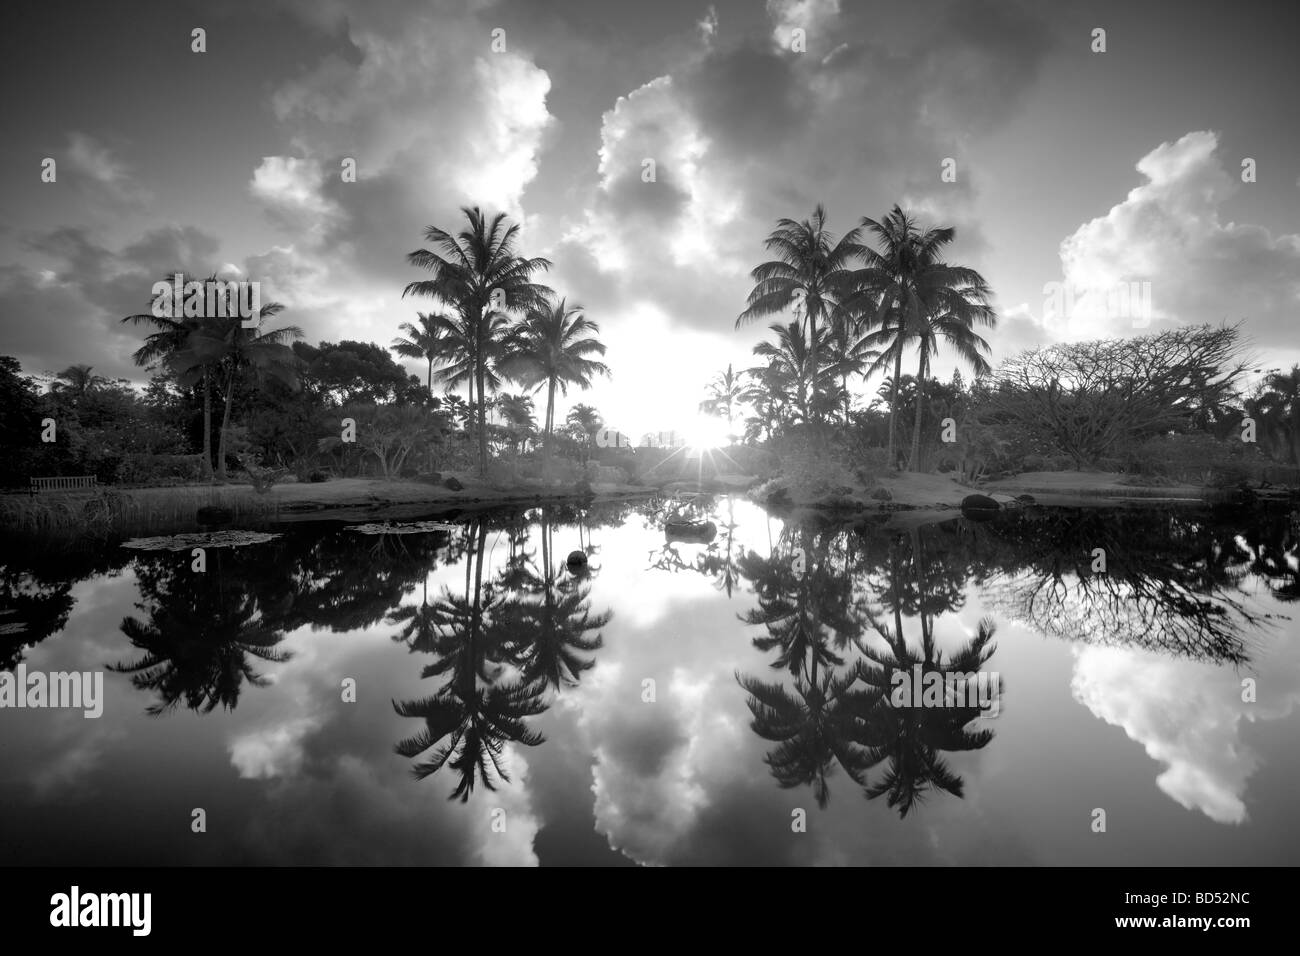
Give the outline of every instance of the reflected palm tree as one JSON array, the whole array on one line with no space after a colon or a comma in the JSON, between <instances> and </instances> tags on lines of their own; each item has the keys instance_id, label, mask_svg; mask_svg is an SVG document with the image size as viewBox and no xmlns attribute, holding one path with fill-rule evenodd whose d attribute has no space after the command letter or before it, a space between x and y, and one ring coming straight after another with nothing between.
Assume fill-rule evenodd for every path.
<instances>
[{"instance_id":1,"label":"reflected palm tree","mask_svg":"<svg viewBox=\"0 0 1300 956\"><path fill-rule=\"evenodd\" d=\"M829 802L829 780L837 763L858 785L866 785L866 771L881 758L872 747L868 721L879 693L875 688L855 686L858 674L831 645L842 651L854 645L862 627L852 595L852 581L842 564L833 560L835 533L816 534L808 525L782 532L782 544L766 559L751 550L738 561L739 572L752 583L758 606L739 617L746 624L763 626L767 633L751 642L762 652L777 652L770 666L790 673L792 688L736 673L737 680L749 695L747 703L752 715L751 729L761 737L779 744L763 758L782 788L809 785L819 806L824 808Z\"/></svg>"},{"instance_id":2,"label":"reflected palm tree","mask_svg":"<svg viewBox=\"0 0 1300 956\"><path fill-rule=\"evenodd\" d=\"M509 661L503 656L499 633L489 626L490 616L500 598L483 578L487 525L477 520L467 532L473 542L466 558L466 593L455 595L447 587L425 615L431 626L421 647L436 658L423 669L423 678L446 676L446 682L434 694L414 701L392 702L400 716L424 720L425 728L395 745L395 753L412 760L428 755L412 768L417 779L424 779L449 764L459 778L449 797L466 802L478 782L492 792L498 780L511 780L503 761L504 747L512 742L532 747L541 744L545 737L529 728L525 720L546 710L545 682L502 674Z\"/></svg>"},{"instance_id":3,"label":"reflected palm tree","mask_svg":"<svg viewBox=\"0 0 1300 956\"><path fill-rule=\"evenodd\" d=\"M853 781L865 787L867 770L882 758L871 744L872 736L868 722L880 693L876 688L854 688L857 674L837 675L827 670L816 684L801 674L795 678L793 691L778 683L768 683L737 673L737 680L750 696L747 703L752 714L751 729L762 738L779 744L763 758L782 789L810 785L819 807L825 808L829 801L829 780L837 763Z\"/></svg>"},{"instance_id":4,"label":"reflected palm tree","mask_svg":"<svg viewBox=\"0 0 1300 956\"><path fill-rule=\"evenodd\" d=\"M967 725L982 714L980 707L945 699L943 706L915 706L914 701L896 702L892 693L901 674L909 683L933 673L945 684L958 677L968 686L979 680L979 673L997 648L992 641L996 626L991 617L980 620L975 637L947 657L937 648L928 599L927 565L918 536L913 535L914 565L919 592L921 639L919 652L911 648L904 637L902 603L894 601L892 628L873 613L869 619L886 646L881 650L861 641L862 658L856 671L863 682L877 693L869 724L869 738L876 756L889 761L883 779L865 788L869 800L884 796L888 805L905 817L929 792L940 791L963 797L963 779L949 768L939 753L983 749L994 737L992 729L968 730ZM889 549L889 567L893 593L901 593L901 568L895 541ZM1001 697L1000 677L991 674L987 684L994 701Z\"/></svg>"},{"instance_id":5,"label":"reflected palm tree","mask_svg":"<svg viewBox=\"0 0 1300 956\"><path fill-rule=\"evenodd\" d=\"M195 712L208 713L220 706L233 711L245 686L265 687L268 681L255 670L255 662L281 663L290 659L290 653L275 649L284 636L263 611L262 603L251 588L225 578L219 552L214 553L214 568L205 575L194 574L173 559L143 564L136 569L143 601L136 606L147 612L148 620L126 617L119 628L142 654L137 660L108 664L109 671L130 674L133 687L158 694L158 699L146 712L156 717L182 704Z\"/></svg>"},{"instance_id":6,"label":"reflected palm tree","mask_svg":"<svg viewBox=\"0 0 1300 956\"><path fill-rule=\"evenodd\" d=\"M582 673L594 667L595 659L587 656L603 647L603 637L597 632L592 638L587 635L606 626L612 618L612 612L591 614L589 600L590 588L574 579L562 580L555 567L553 528L547 508L541 512L541 568L531 568L521 587L503 598L493 621L494 639L503 647L508 649L526 681L539 681L546 687L576 686Z\"/></svg>"}]
</instances>

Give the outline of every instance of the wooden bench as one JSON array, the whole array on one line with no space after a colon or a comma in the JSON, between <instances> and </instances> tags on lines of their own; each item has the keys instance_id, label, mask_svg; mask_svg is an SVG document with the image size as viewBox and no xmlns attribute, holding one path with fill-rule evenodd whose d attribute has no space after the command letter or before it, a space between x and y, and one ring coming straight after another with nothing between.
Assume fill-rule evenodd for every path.
<instances>
[{"instance_id":1,"label":"wooden bench","mask_svg":"<svg viewBox=\"0 0 1300 956\"><path fill-rule=\"evenodd\" d=\"M53 477L31 478L30 494L34 495L38 492L92 490L97 489L97 478L93 476L59 476Z\"/></svg>"}]
</instances>

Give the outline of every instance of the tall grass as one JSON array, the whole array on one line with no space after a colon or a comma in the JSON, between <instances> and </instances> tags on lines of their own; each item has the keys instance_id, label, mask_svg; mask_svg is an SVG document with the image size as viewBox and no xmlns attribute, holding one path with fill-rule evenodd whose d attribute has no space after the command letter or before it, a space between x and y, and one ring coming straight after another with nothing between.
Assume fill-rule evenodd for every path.
<instances>
[{"instance_id":1,"label":"tall grass","mask_svg":"<svg viewBox=\"0 0 1300 956\"><path fill-rule=\"evenodd\" d=\"M91 493L46 493L33 496L18 494L0 496L0 524L6 532L39 536L90 536L106 538L151 531L181 531L197 528L196 513L200 507L215 506L230 510L237 521L275 516L277 505L273 498L257 495L248 487L173 487L116 491L110 488Z\"/></svg>"}]
</instances>

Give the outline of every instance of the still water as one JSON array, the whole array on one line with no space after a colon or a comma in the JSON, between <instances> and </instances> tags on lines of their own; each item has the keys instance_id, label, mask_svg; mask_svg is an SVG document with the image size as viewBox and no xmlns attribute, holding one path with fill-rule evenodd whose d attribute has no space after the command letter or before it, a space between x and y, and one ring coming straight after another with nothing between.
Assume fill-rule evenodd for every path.
<instances>
[{"instance_id":1,"label":"still water","mask_svg":"<svg viewBox=\"0 0 1300 956\"><path fill-rule=\"evenodd\" d=\"M62 552L8 545L0 556L0 665L6 670L103 672L103 716L67 709L0 709L0 856L6 864L979 864L1293 865L1299 862L1300 541L1285 512L1027 509L987 522L792 521L731 497L444 514L452 529L362 534L339 523L287 524L267 543L208 550L206 571L193 572L190 551L137 551L114 544ZM925 700L897 688L957 674L996 699ZM713 540L668 540L663 519L677 510L715 525ZM585 573L565 566L575 549L589 556Z\"/></svg>"}]
</instances>

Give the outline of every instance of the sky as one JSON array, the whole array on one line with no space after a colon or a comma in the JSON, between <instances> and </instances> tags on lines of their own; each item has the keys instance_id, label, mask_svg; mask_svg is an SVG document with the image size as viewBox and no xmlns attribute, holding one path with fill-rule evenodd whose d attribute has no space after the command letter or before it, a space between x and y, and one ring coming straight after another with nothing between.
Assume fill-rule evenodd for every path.
<instances>
[{"instance_id":1,"label":"sky","mask_svg":"<svg viewBox=\"0 0 1300 956\"><path fill-rule=\"evenodd\" d=\"M1291 41L1300 25L1300 5L1290 2L1079 2L1064 6L1002 0L923 0L910 4L818 0L622 3L588 0L345 3L338 1L81 3L14 0L0 45L0 348L34 374L84 362L103 375L145 380L130 358L143 332L119 320L148 304L152 283L175 268L206 274L224 268L257 280L309 340L389 342L431 302L401 297L406 283L426 276L406 263L429 225L458 229L467 204L520 221L522 251L554 262L544 281L599 324L613 378L561 400L594 403L609 424L631 434L692 427L707 380L728 366L748 367L767 323L734 327L777 218L805 219L822 202L837 233L901 204L929 224L955 227L951 258L981 271L994 290L999 325L987 334L995 363L1021 349L1062 341L1154 332L1180 324L1239 322L1263 369L1300 362L1300 142ZM946 379L955 365L942 349L933 371ZM341 163L356 160L356 182L343 182ZM206 52L192 51L193 29L205 30ZM42 182L44 159L56 160L56 181Z\"/></svg>"}]
</instances>

